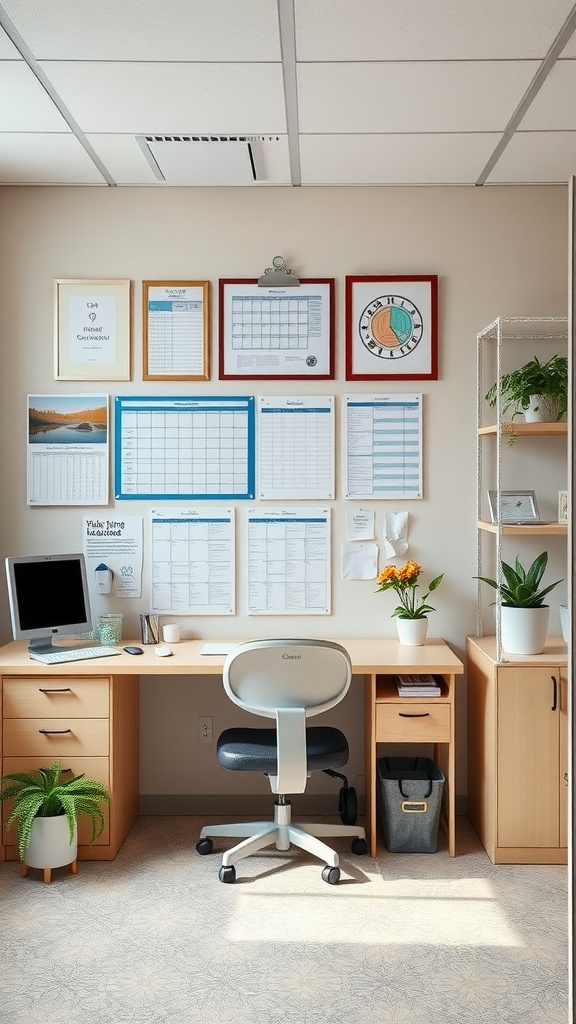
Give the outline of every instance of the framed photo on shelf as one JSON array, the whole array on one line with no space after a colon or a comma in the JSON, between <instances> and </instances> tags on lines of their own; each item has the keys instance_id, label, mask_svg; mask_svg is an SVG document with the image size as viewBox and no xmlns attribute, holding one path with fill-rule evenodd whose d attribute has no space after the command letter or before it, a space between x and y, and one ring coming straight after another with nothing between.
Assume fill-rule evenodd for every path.
<instances>
[{"instance_id":1,"label":"framed photo on shelf","mask_svg":"<svg viewBox=\"0 0 576 1024\"><path fill-rule=\"evenodd\" d=\"M509 525L527 525L540 523L539 511L534 490L524 491L501 490L500 495L500 507L501 523ZM489 490L488 494L491 519L492 524L497 524L497 490Z\"/></svg>"},{"instance_id":2,"label":"framed photo on shelf","mask_svg":"<svg viewBox=\"0 0 576 1024\"><path fill-rule=\"evenodd\" d=\"M210 380L209 358L209 317L210 281L142 281L143 362L143 380Z\"/></svg>"},{"instance_id":3,"label":"framed photo on shelf","mask_svg":"<svg viewBox=\"0 0 576 1024\"><path fill-rule=\"evenodd\" d=\"M130 357L131 323L130 312L131 280L79 279L55 279L54 313L55 380L130 380Z\"/></svg>"},{"instance_id":4,"label":"framed photo on shelf","mask_svg":"<svg viewBox=\"0 0 576 1024\"><path fill-rule=\"evenodd\" d=\"M437 309L438 275L392 276L346 276L346 380L438 380L438 340Z\"/></svg>"},{"instance_id":5,"label":"framed photo on shelf","mask_svg":"<svg viewBox=\"0 0 576 1024\"><path fill-rule=\"evenodd\" d=\"M253 280L235 279L219 279L219 379L276 380L280 378L294 380L311 380L334 379L335 371L334 350L334 279L300 279L300 285L288 287L264 287Z\"/></svg>"}]
</instances>

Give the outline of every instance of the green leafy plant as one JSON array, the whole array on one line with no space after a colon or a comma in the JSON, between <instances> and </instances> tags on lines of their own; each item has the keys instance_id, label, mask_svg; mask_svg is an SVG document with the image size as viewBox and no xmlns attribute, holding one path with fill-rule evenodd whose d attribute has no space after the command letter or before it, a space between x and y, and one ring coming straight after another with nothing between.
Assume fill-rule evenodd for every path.
<instances>
[{"instance_id":1,"label":"green leafy plant","mask_svg":"<svg viewBox=\"0 0 576 1024\"><path fill-rule=\"evenodd\" d=\"M418 580L422 567L413 560L408 560L403 567L398 568L393 565L387 565L377 577L379 585L377 593L391 589L396 593L400 603L392 612L392 616L397 616L402 619L417 619L426 618L428 612L436 610L432 606L426 603L429 594L436 590L443 579L443 573L430 582L426 593L420 596L417 592L419 587Z\"/></svg>"},{"instance_id":2,"label":"green leafy plant","mask_svg":"<svg viewBox=\"0 0 576 1024\"><path fill-rule=\"evenodd\" d=\"M514 567L501 560L501 570L503 579L497 581L481 576L475 577L500 592L502 605L506 607L527 608L541 607L547 594L563 580L559 580L543 588L539 587L548 562L548 552L542 552L533 562L526 572L522 566L517 555Z\"/></svg>"},{"instance_id":3,"label":"green leafy plant","mask_svg":"<svg viewBox=\"0 0 576 1024\"><path fill-rule=\"evenodd\" d=\"M8 773L0 780L3 787L0 797L2 801L14 799L14 805L6 823L7 828L17 822L19 855L22 860L30 840L35 817L50 817L66 815L71 843L74 837L74 828L79 815L85 815L90 818L92 826L90 846L102 832L105 824L100 804L109 802L110 797L107 788L99 781L85 778L82 774L61 781L61 760L56 760L49 769L40 768L35 773Z\"/></svg>"},{"instance_id":4,"label":"green leafy plant","mask_svg":"<svg viewBox=\"0 0 576 1024\"><path fill-rule=\"evenodd\" d=\"M500 392L502 403L502 415L512 408L512 420L529 408L532 395L542 395L557 401L557 420L561 419L567 414L568 402L568 361L566 356L553 355L546 363L541 363L536 356L523 366L501 376L499 381L490 388L485 397L491 408L496 405L498 392Z\"/></svg>"}]
</instances>

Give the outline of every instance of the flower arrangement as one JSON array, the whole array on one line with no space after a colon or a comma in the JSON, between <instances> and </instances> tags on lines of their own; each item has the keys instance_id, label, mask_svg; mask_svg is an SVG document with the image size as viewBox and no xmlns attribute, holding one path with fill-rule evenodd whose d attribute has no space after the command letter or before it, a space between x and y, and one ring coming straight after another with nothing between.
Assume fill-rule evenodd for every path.
<instances>
[{"instance_id":1,"label":"flower arrangement","mask_svg":"<svg viewBox=\"0 0 576 1024\"><path fill-rule=\"evenodd\" d=\"M442 581L444 574L439 575L429 583L427 592L420 596L417 592L419 588L418 580L423 567L413 560L408 560L404 566L399 568L393 565L387 565L377 577L379 585L377 592L394 590L400 602L391 614L402 619L422 619L427 617L427 613L435 610L432 606L426 603L429 594L436 590Z\"/></svg>"}]
</instances>

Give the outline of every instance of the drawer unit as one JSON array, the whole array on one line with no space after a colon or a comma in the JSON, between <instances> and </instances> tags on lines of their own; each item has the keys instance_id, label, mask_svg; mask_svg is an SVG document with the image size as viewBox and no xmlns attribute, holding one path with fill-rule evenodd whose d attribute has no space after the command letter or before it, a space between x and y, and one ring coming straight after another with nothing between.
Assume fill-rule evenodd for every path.
<instances>
[{"instance_id":1,"label":"drawer unit","mask_svg":"<svg viewBox=\"0 0 576 1024\"><path fill-rule=\"evenodd\" d=\"M70 774L77 775L83 774L87 777L98 780L110 789L109 761L108 757L71 757L62 762L62 779L70 778ZM52 762L46 758L36 757L4 757L3 772L9 774L17 772L31 772L36 771L40 768L49 767ZM3 807L3 836L2 841L7 846L16 846L17 830L15 824L10 830L6 830L4 826L12 808L12 801L5 803ZM78 841L80 845L89 845L91 833L91 822L84 817L80 817L78 825ZM106 806L102 805L103 812L106 820L105 828L95 842L94 846L108 846L110 841L109 815Z\"/></svg>"},{"instance_id":2,"label":"drawer unit","mask_svg":"<svg viewBox=\"0 0 576 1024\"><path fill-rule=\"evenodd\" d=\"M376 742L411 742L450 743L450 705L446 703L419 702L405 701L401 704L395 703L376 703Z\"/></svg>"},{"instance_id":3,"label":"drawer unit","mask_svg":"<svg viewBox=\"0 0 576 1024\"><path fill-rule=\"evenodd\" d=\"M107 718L110 712L110 682L108 677L81 680L71 677L29 678L5 677L3 681L3 718L90 718L94 717Z\"/></svg>"},{"instance_id":4,"label":"drawer unit","mask_svg":"<svg viewBox=\"0 0 576 1024\"><path fill-rule=\"evenodd\" d=\"M88 846L91 830L89 821L81 815L79 822L79 859L110 860L115 857L138 815L138 676L81 675L76 666L70 675L50 671L20 675L7 673L2 679L2 773L50 767L56 759L62 760L62 768L102 781L108 788L111 796L110 806L102 805L106 824L103 832L92 847ZM16 832L3 829L0 850L10 861L18 858ZM4 822L9 810L3 809Z\"/></svg>"},{"instance_id":5,"label":"drawer unit","mask_svg":"<svg viewBox=\"0 0 576 1024\"><path fill-rule=\"evenodd\" d=\"M70 756L109 756L109 722L108 718L94 719L83 719L29 718L27 719L5 719L3 725L3 757L24 756L37 756L54 759Z\"/></svg>"}]
</instances>

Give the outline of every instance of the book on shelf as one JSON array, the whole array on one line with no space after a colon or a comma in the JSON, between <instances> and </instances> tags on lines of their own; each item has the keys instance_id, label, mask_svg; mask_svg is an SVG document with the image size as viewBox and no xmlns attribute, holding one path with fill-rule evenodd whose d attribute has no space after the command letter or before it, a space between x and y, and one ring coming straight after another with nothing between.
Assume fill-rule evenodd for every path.
<instances>
[{"instance_id":1,"label":"book on shelf","mask_svg":"<svg viewBox=\"0 0 576 1024\"><path fill-rule=\"evenodd\" d=\"M440 696L442 691L438 681L433 675L427 674L414 674L410 675L400 675L396 676L396 683L398 695L404 697L421 697Z\"/></svg>"}]
</instances>

